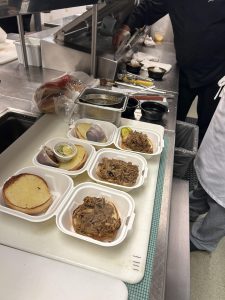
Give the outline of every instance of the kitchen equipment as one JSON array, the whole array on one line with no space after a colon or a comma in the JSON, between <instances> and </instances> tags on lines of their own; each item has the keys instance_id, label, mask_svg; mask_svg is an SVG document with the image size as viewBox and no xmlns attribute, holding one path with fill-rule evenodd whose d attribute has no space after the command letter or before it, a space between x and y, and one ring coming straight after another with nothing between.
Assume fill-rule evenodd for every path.
<instances>
[{"instance_id":1,"label":"kitchen equipment","mask_svg":"<svg viewBox=\"0 0 225 300\"><path fill-rule=\"evenodd\" d=\"M154 85L152 80L143 78L139 76L133 74L131 75L127 73L128 74L124 74L118 73L117 76L118 80L122 81L122 82L143 88L152 88ZM117 84L119 84L119 82L114 82Z\"/></svg>"},{"instance_id":2,"label":"kitchen equipment","mask_svg":"<svg viewBox=\"0 0 225 300\"><path fill-rule=\"evenodd\" d=\"M41 41L42 59L43 67L57 70L68 71L80 70L90 74L91 70L91 45L92 39L90 38L92 29L92 10L88 10L69 23L62 27L60 27L54 35L45 38ZM116 0L112 1L101 1L97 7L97 19L95 23L97 28L97 42L96 46L97 64L97 77L102 78L114 79L121 60L127 51L127 47L136 48L140 45L139 40L146 34L143 32L138 32L127 39L127 40L118 51L112 46L112 36L121 26L132 11L137 3L135 0ZM64 57L66 59L60 59L60 57Z\"/></svg>"},{"instance_id":3,"label":"kitchen equipment","mask_svg":"<svg viewBox=\"0 0 225 300\"><path fill-rule=\"evenodd\" d=\"M27 53L28 65L39 67L42 66L41 53L40 39L36 38L28 37L26 37L25 41L26 49ZM21 47L21 42L19 41L15 41L15 44L18 57L19 63L23 64L23 57Z\"/></svg>"},{"instance_id":4,"label":"kitchen equipment","mask_svg":"<svg viewBox=\"0 0 225 300\"><path fill-rule=\"evenodd\" d=\"M115 106L121 104L122 100L123 102L123 97L118 97L114 95L112 95L101 93L103 94L89 94L83 95L83 99L81 96L79 100L93 105L106 106Z\"/></svg>"},{"instance_id":5,"label":"kitchen equipment","mask_svg":"<svg viewBox=\"0 0 225 300\"><path fill-rule=\"evenodd\" d=\"M107 148L108 149L102 149L98 151L97 152L95 158L92 163L89 169L88 170L88 174L91 178L92 179L98 183L110 186L124 191L129 192L134 189L138 188L143 185L148 175L148 171L147 162L143 157L137 154L124 152L119 150ZM130 162L134 165L138 166L139 173L135 184L131 186L125 186L108 182L100 178L99 177L96 173L96 168L103 158L114 159L121 160L125 162Z\"/></svg>"},{"instance_id":6,"label":"kitchen equipment","mask_svg":"<svg viewBox=\"0 0 225 300\"><path fill-rule=\"evenodd\" d=\"M165 113L168 111L168 107L165 105L158 102L148 101L144 101L146 102L142 102L140 106L142 115L145 119L155 121L160 121Z\"/></svg>"},{"instance_id":7,"label":"kitchen equipment","mask_svg":"<svg viewBox=\"0 0 225 300\"><path fill-rule=\"evenodd\" d=\"M115 92L108 90L101 89L95 88L86 88L82 93L76 100L77 105L78 103L77 113L80 118L86 118L97 119L105 121L110 122L118 126L120 125L121 117L121 113L125 110L127 105L128 97L126 94ZM103 105L103 106L99 105L95 105L88 103L84 102L83 99L84 99L91 94L100 95L105 94L103 95L108 95L108 97L113 96L114 99L118 99L119 103L118 105L110 106Z\"/></svg>"},{"instance_id":8,"label":"kitchen equipment","mask_svg":"<svg viewBox=\"0 0 225 300\"><path fill-rule=\"evenodd\" d=\"M79 119L72 124L67 134L68 138L74 140L81 140L86 143L91 144L97 148L102 147L106 147L110 145L114 142L114 138L116 134L117 130L116 126L109 122L105 122L105 121L83 118L84 119ZM81 139L77 136L76 135L75 130L76 126L80 124L81 123L86 123L90 124L95 125L95 124L101 127L104 132L106 136L106 140L103 142L96 142L85 139Z\"/></svg>"},{"instance_id":9,"label":"kitchen equipment","mask_svg":"<svg viewBox=\"0 0 225 300\"><path fill-rule=\"evenodd\" d=\"M131 196L124 192L120 191L104 186L95 183L87 182L79 185L74 189L70 196L65 205L59 212L56 217L56 222L59 229L64 233L73 237L99 246L108 247L116 246L117 245L124 241L128 233L132 228L133 223L135 216L134 210L135 206L134 200ZM100 198L104 198L108 201L114 204L119 214L121 221L121 225L114 240L110 242L105 241L100 241L87 236L76 233L71 223L72 213L77 207L83 203L83 199L88 196Z\"/></svg>"},{"instance_id":10,"label":"kitchen equipment","mask_svg":"<svg viewBox=\"0 0 225 300\"><path fill-rule=\"evenodd\" d=\"M51 193L53 200L52 204L50 206L47 211L42 214L38 215L30 215L7 207L4 201L1 192L0 199L0 211L7 214L32 222L43 222L52 218L55 214L56 210L61 203L68 194L73 187L73 183L72 179L67 176L63 174L55 173L50 170L44 170L40 168L31 166L33 167L26 167L19 170L11 175L17 175L23 173L28 173L37 175L44 179L47 183Z\"/></svg>"}]
</instances>

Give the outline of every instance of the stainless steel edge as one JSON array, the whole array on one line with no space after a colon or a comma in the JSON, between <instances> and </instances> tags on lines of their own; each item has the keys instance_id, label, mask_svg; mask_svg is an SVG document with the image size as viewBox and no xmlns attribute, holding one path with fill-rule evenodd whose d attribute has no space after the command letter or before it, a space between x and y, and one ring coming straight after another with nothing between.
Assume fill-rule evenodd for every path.
<instances>
[{"instance_id":1,"label":"stainless steel edge","mask_svg":"<svg viewBox=\"0 0 225 300\"><path fill-rule=\"evenodd\" d=\"M9 112L13 112L19 114L28 116L37 117L37 118L41 116L41 114L35 112L31 112L26 110L18 109L10 107L5 108L4 110L0 111L0 117L1 117Z\"/></svg>"},{"instance_id":2,"label":"stainless steel edge","mask_svg":"<svg viewBox=\"0 0 225 300\"><path fill-rule=\"evenodd\" d=\"M166 159L166 164L165 169L163 189L161 207L160 218L158 230L157 242L155 252L153 271L150 291L150 295L149 299L153 300L157 300L164 299L165 293L165 282L167 262L168 233L169 227L170 204L173 174L174 146L175 148L175 132L166 130L164 135L169 139L168 151Z\"/></svg>"},{"instance_id":3,"label":"stainless steel edge","mask_svg":"<svg viewBox=\"0 0 225 300\"><path fill-rule=\"evenodd\" d=\"M165 299L168 300L190 300L190 261L189 238L189 182L187 181L176 178L174 178L173 183L172 190L169 231L168 248L167 270L166 279L166 286Z\"/></svg>"}]
</instances>

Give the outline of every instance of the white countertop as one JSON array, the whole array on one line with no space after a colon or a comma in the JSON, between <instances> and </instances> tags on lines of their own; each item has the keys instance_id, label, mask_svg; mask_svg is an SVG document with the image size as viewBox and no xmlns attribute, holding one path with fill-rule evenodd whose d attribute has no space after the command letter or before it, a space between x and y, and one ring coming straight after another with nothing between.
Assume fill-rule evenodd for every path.
<instances>
[{"instance_id":1,"label":"white countertop","mask_svg":"<svg viewBox=\"0 0 225 300\"><path fill-rule=\"evenodd\" d=\"M0 283L1 299L8 300L50 300L48 299L61 300L73 299L82 300L126 300L128 296L127 286L120 280L91 271L66 264L12 248L0 245L0 263L1 267L0 278Z\"/></svg>"}]
</instances>

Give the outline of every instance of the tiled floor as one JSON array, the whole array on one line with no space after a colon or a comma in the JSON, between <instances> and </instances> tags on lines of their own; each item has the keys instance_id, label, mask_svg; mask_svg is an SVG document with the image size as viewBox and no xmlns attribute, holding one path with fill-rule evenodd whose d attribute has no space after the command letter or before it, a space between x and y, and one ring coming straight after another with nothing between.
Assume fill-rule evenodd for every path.
<instances>
[{"instance_id":1,"label":"tiled floor","mask_svg":"<svg viewBox=\"0 0 225 300\"><path fill-rule=\"evenodd\" d=\"M206 253L202 251L196 252L191 252L191 300L225 300L225 237L220 242L216 250L210 254Z\"/></svg>"},{"instance_id":2,"label":"tiled floor","mask_svg":"<svg viewBox=\"0 0 225 300\"><path fill-rule=\"evenodd\" d=\"M220 242L216 250L210 254L203 251L193 252L191 254L191 300L225 300L225 236ZM193 118L197 117L196 111L196 107L197 101L194 102L189 112L188 117Z\"/></svg>"}]
</instances>

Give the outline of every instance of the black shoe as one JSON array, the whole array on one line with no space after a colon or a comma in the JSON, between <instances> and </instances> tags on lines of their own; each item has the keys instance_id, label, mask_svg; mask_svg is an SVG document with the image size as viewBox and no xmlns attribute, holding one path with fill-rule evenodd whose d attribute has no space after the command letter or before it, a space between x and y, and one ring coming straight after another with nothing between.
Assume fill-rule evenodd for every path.
<instances>
[{"instance_id":1,"label":"black shoe","mask_svg":"<svg viewBox=\"0 0 225 300\"><path fill-rule=\"evenodd\" d=\"M191 241L190 239L190 252L197 251L204 251L200 249L195 246Z\"/></svg>"}]
</instances>

